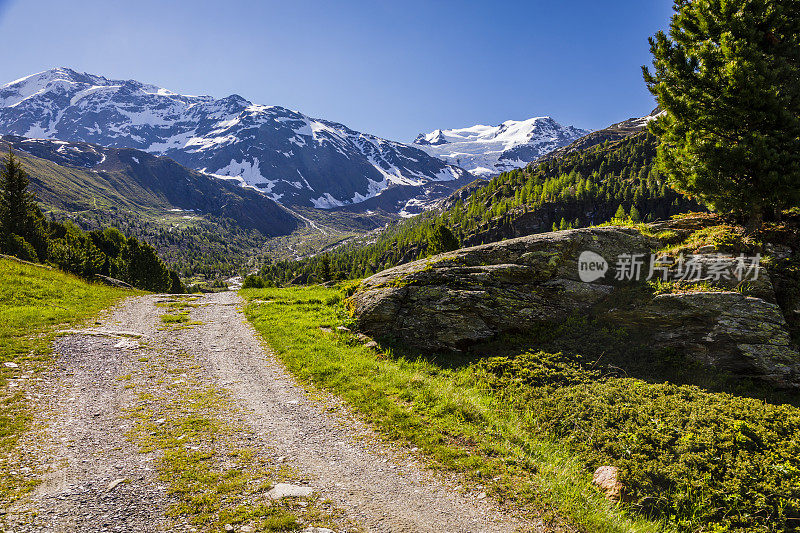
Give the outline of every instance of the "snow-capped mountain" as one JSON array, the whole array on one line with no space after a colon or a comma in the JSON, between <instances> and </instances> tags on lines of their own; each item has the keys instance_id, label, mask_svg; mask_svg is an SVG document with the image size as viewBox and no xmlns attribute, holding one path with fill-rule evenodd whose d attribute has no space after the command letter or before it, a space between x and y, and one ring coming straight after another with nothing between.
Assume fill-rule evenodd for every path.
<instances>
[{"instance_id":1,"label":"snow-capped mountain","mask_svg":"<svg viewBox=\"0 0 800 533\"><path fill-rule=\"evenodd\" d=\"M443 130L439 129L427 134L420 134L413 142L429 154L439 158L445 162L459 166L478 176L490 176L524 166L553 150L569 144L590 132L570 126L563 126L549 117L539 117L521 121L509 120L497 126L476 125L468 128Z\"/></svg>"},{"instance_id":2,"label":"snow-capped mountain","mask_svg":"<svg viewBox=\"0 0 800 533\"><path fill-rule=\"evenodd\" d=\"M60 67L10 82L0 88L0 134L89 142L104 146L132 148L170 157L182 165L219 177L225 177L257 189L280 203L328 208L360 203L393 190L383 205L376 199L369 203L397 211L419 203L418 194L429 195L432 186L450 191L473 178L462 169L430 156L420 149L355 131L341 124L310 117L282 107L254 104L237 95L221 98L183 95L133 80L113 80Z\"/></svg>"},{"instance_id":3,"label":"snow-capped mountain","mask_svg":"<svg viewBox=\"0 0 800 533\"><path fill-rule=\"evenodd\" d=\"M0 151L13 150L21 157L27 159L26 168L35 157L36 162L30 176L32 187L42 208L87 214L92 213L117 226L128 225L128 211L150 212L183 211L204 218L210 223L217 224L219 219L225 219L228 224L247 230L255 230L266 236L286 235L304 223L293 212L254 190L242 187L229 180L221 180L185 167L166 157L158 157L143 151L126 148L112 148L81 142L27 138L9 135L0 135ZM141 231L154 231L152 226Z\"/></svg>"}]
</instances>

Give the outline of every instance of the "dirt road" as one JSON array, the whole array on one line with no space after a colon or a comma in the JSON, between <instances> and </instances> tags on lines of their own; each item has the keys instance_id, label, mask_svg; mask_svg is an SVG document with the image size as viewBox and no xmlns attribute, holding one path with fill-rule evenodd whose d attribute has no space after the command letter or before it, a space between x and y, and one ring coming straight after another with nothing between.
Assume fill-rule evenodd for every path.
<instances>
[{"instance_id":1,"label":"dirt road","mask_svg":"<svg viewBox=\"0 0 800 533\"><path fill-rule=\"evenodd\" d=\"M237 421L238 436L267 460L292 472L288 481L295 487L309 487L324 500L330 500L339 514L330 527L337 531L423 532L502 532L542 530L499 512L485 493L460 491L457 479L435 474L419 466L416 452L385 443L334 398L302 388L263 344L241 312L242 301L236 293L228 292L204 296L192 303L190 318L197 323L166 328L161 320L167 296L146 296L129 299L87 331L62 337L56 344L57 361L52 373L29 391L38 408L35 430L23 439L20 453L49 468L43 484L9 512L6 527L13 531L181 531L204 530L202 524L192 524L180 516L167 516L167 510L176 498L168 491L170 480L158 476L158 450L145 453L129 434L135 422L129 410L151 396L143 388L190 382L218 388L231 400L222 417ZM155 375L154 356L167 361L192 361L164 376ZM138 382L130 376L143 376Z\"/></svg>"}]
</instances>

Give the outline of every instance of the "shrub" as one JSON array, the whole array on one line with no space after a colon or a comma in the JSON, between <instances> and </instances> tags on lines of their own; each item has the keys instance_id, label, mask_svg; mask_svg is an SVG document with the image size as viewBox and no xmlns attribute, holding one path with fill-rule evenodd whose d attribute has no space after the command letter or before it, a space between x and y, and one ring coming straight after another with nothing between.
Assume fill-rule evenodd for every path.
<instances>
[{"instance_id":1,"label":"shrub","mask_svg":"<svg viewBox=\"0 0 800 533\"><path fill-rule=\"evenodd\" d=\"M555 386L565 386L589 382L600 377L598 372L582 368L577 357L568 357L559 352L554 354L541 351L525 353L515 357L491 357L478 362L473 369L480 374L485 382L497 390L504 388L511 384L532 387Z\"/></svg>"},{"instance_id":2,"label":"shrub","mask_svg":"<svg viewBox=\"0 0 800 533\"><path fill-rule=\"evenodd\" d=\"M474 364L472 368L477 380L519 411L529 414L529 432L550 434L583 458L589 471L606 464L619 467L627 501L632 508L646 515L669 520L683 531L746 531L750 532L795 531L800 510L800 409L789 405L772 405L759 400L709 392L691 385L655 384L632 378L601 378L596 370L580 365L580 358L543 352L531 352L515 357L492 357Z\"/></svg>"},{"instance_id":3,"label":"shrub","mask_svg":"<svg viewBox=\"0 0 800 533\"><path fill-rule=\"evenodd\" d=\"M6 239L2 251L24 261L37 262L38 258L34 247L22 237L11 233Z\"/></svg>"},{"instance_id":4,"label":"shrub","mask_svg":"<svg viewBox=\"0 0 800 533\"><path fill-rule=\"evenodd\" d=\"M527 406L535 411L538 424L584 455L592 468L610 463L620 468L627 498L633 507L646 514L670 518L684 530L695 530L701 524L715 531L782 531L796 529L800 507L800 409L786 405L776 406L752 399L717 393L707 393L696 387L648 383L628 378L616 379L531 393Z\"/></svg>"}]
</instances>

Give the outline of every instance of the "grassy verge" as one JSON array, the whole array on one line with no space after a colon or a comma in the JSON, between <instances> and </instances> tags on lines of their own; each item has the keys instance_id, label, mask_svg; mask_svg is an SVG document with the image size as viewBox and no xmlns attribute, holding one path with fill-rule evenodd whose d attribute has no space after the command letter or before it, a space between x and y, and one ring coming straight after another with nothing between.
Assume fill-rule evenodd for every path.
<instances>
[{"instance_id":1,"label":"grassy verge","mask_svg":"<svg viewBox=\"0 0 800 533\"><path fill-rule=\"evenodd\" d=\"M502 504L551 521L565 523L593 533L664 531L663 524L628 515L622 508L606 500L591 484L591 474L584 462L558 441L531 431L529 416L509 406L507 401L478 379L469 367L445 368L424 360L411 360L365 346L351 333L335 329L348 323L337 289L307 287L283 289L254 289L241 292L251 302L246 309L246 315L291 371L301 379L341 396L388 437L421 448L432 466L461 473L467 481L482 486Z\"/></svg>"},{"instance_id":2,"label":"grassy verge","mask_svg":"<svg viewBox=\"0 0 800 533\"><path fill-rule=\"evenodd\" d=\"M31 477L11 470L9 458L19 438L30 424L31 416L23 390L24 381L44 369L50 360L51 346L57 327L73 325L95 314L131 292L100 285L89 284L75 277L57 271L19 263L6 259L0 259L0 407L0 505L13 501L35 484Z\"/></svg>"}]
</instances>

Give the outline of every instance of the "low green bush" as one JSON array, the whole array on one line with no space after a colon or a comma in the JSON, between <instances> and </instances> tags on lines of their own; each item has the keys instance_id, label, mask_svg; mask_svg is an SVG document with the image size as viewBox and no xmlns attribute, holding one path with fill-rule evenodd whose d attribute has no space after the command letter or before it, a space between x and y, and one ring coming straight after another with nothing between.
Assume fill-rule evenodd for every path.
<instances>
[{"instance_id":1,"label":"low green bush","mask_svg":"<svg viewBox=\"0 0 800 533\"><path fill-rule=\"evenodd\" d=\"M549 385L556 385L565 386L591 382L601 377L598 371L585 369L580 366L578 357L568 357L559 352L554 354L541 351L535 353L525 353L516 357L492 357L478 362L475 366L475 370L482 373L485 382L492 385L493 389L501 391L507 388L512 383L517 386L538 387Z\"/></svg>"},{"instance_id":2,"label":"low green bush","mask_svg":"<svg viewBox=\"0 0 800 533\"><path fill-rule=\"evenodd\" d=\"M612 464L620 469L626 503L641 514L670 520L682 531L733 531L762 532L795 531L800 527L800 433L800 409L722 393L709 393L695 386L651 383L631 378L599 378L595 369L581 367L579 359L541 352L512 357L489 358L474 365L475 377L508 401L514 409L531 414L529 432L550 434L584 459L589 469Z\"/></svg>"}]
</instances>

